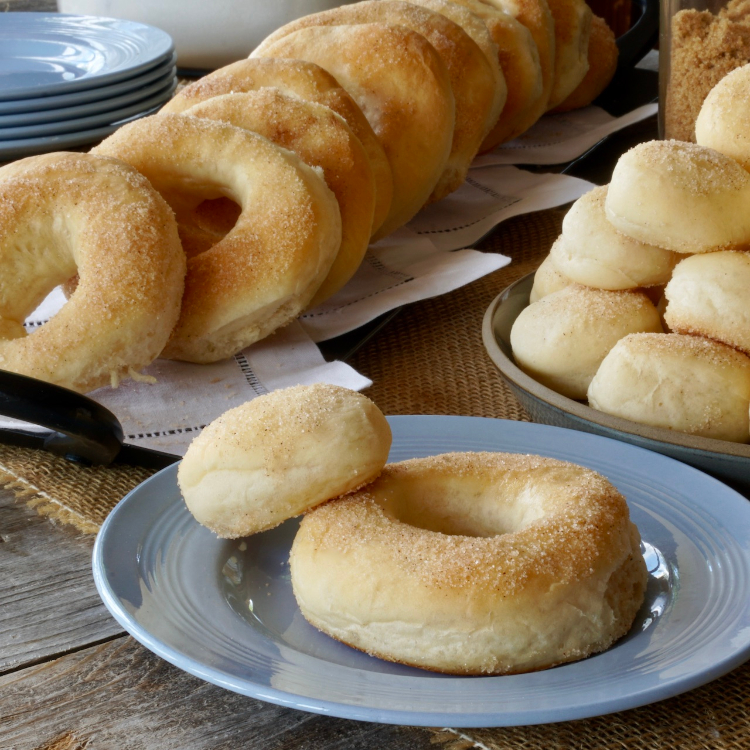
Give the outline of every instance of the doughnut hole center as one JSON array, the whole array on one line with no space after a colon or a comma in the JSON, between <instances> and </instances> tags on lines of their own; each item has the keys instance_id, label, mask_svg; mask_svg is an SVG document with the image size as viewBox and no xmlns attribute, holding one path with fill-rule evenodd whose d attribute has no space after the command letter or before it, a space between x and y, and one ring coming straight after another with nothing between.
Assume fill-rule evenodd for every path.
<instances>
[{"instance_id":1,"label":"doughnut hole center","mask_svg":"<svg viewBox=\"0 0 750 750\"><path fill-rule=\"evenodd\" d=\"M503 487L467 477L455 478L441 477L436 480L421 478L417 480L400 479L398 483L389 484L377 500L387 515L401 522L418 528L443 534L488 538L520 531L544 515L543 503L536 492L529 487L505 491Z\"/></svg>"}]
</instances>

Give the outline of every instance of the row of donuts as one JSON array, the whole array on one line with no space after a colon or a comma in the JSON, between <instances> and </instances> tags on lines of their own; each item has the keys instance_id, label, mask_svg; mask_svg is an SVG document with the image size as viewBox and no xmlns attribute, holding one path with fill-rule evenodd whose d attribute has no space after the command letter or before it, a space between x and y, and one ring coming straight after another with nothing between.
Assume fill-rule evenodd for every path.
<instances>
[{"instance_id":1,"label":"row of donuts","mask_svg":"<svg viewBox=\"0 0 750 750\"><path fill-rule=\"evenodd\" d=\"M542 383L568 397L587 401L593 408L641 423L734 442L750 440L750 231L750 131L745 103L750 95L750 66L744 66L723 79L712 91L701 109L698 145L668 140L637 145L619 159L608 186L596 188L579 199L565 216L561 234L535 276L530 305L518 316L511 334L512 351L519 366Z\"/></svg>"},{"instance_id":2,"label":"row of donuts","mask_svg":"<svg viewBox=\"0 0 750 750\"><path fill-rule=\"evenodd\" d=\"M159 114L124 125L89 154L61 154L27 158L0 170L0 199L7 209L0 218L0 252L10 266L8 303L1 312L0 366L84 391L134 376L157 356L201 363L224 359L264 337L338 291L356 271L370 242L400 227L425 204L457 188L476 152L519 134L553 104L571 95L595 96L611 76L611 67L598 65L594 88L585 79L588 53L616 60L614 38L591 33L591 13L579 0L421 0L369 0L298 20L273 33L248 59L222 69L185 88ZM139 216L100 207L109 204L105 190L144 207L159 202L125 165L143 175L175 214L177 234L188 261L175 263L174 223L160 205L157 232L145 242ZM42 298L59 283L71 294L66 311L26 338L22 323ZM27 267L18 262L35 243L26 230L40 220L46 228L33 230L62 255L40 274L52 255ZM120 269L133 257L130 274L110 272L112 238L117 238ZM116 276L123 294L104 288ZM18 295L30 285L33 295Z\"/></svg>"}]
</instances>

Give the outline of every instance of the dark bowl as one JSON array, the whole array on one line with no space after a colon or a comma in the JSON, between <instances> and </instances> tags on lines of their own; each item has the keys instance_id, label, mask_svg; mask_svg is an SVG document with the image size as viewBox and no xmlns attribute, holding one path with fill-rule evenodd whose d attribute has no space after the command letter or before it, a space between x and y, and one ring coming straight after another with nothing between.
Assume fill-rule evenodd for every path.
<instances>
[{"instance_id":1,"label":"dark bowl","mask_svg":"<svg viewBox=\"0 0 750 750\"><path fill-rule=\"evenodd\" d=\"M624 441L671 457L705 471L746 493L750 491L750 445L694 436L666 429L644 425L600 412L580 402L567 398L540 384L518 368L513 359L510 343L511 328L518 315L529 303L529 296L533 282L533 274L529 274L507 288L493 300L485 315L483 323L483 343L490 357L521 404L535 422L575 429Z\"/></svg>"}]
</instances>

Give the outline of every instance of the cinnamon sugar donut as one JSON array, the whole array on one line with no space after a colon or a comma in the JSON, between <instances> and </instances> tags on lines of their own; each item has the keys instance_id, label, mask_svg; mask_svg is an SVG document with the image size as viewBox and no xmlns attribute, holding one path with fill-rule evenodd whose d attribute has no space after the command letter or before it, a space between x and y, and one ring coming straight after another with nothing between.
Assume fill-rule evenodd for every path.
<instances>
[{"instance_id":1,"label":"cinnamon sugar donut","mask_svg":"<svg viewBox=\"0 0 750 750\"><path fill-rule=\"evenodd\" d=\"M106 157L62 152L26 158L0 168L0 367L82 392L133 377L160 354L179 315L186 266L171 209L146 179L127 164ZM65 306L45 325L26 336L23 323L52 289L78 273L78 286Z\"/></svg>"},{"instance_id":2,"label":"cinnamon sugar donut","mask_svg":"<svg viewBox=\"0 0 750 750\"><path fill-rule=\"evenodd\" d=\"M375 197L374 181L367 156L359 141L344 120L327 107L285 95L272 87L253 92L223 95L211 98L186 110L185 114L222 121L253 131L294 152L309 166L321 168L327 184L338 200L342 224L341 244L331 269L310 302L312 308L335 293L351 278L359 266L368 247Z\"/></svg>"},{"instance_id":3,"label":"cinnamon sugar donut","mask_svg":"<svg viewBox=\"0 0 750 750\"><path fill-rule=\"evenodd\" d=\"M540 265L534 275L533 285L530 294L529 300L530 304L536 302L544 297L574 284L574 282L563 274L557 265L551 251ZM555 244L561 240L558 238L552 247L554 250Z\"/></svg>"},{"instance_id":4,"label":"cinnamon sugar donut","mask_svg":"<svg viewBox=\"0 0 750 750\"><path fill-rule=\"evenodd\" d=\"M561 236L551 249L551 254L559 271L577 283L608 290L618 290L663 285L668 281L674 268L681 256L670 251L634 239L617 231L606 218L605 205L608 186L594 188L576 201L564 217Z\"/></svg>"},{"instance_id":5,"label":"cinnamon sugar donut","mask_svg":"<svg viewBox=\"0 0 750 750\"><path fill-rule=\"evenodd\" d=\"M676 141L650 141L632 148L619 159L614 169L605 204L607 217L617 230L640 241L680 253L688 254L750 246L750 213L746 210L750 202L750 174L731 158L711 149L695 144Z\"/></svg>"},{"instance_id":6,"label":"cinnamon sugar donut","mask_svg":"<svg viewBox=\"0 0 750 750\"><path fill-rule=\"evenodd\" d=\"M519 367L542 384L569 398L585 400L588 387L600 364L612 347L625 335L636 332L663 332L657 309L643 293L626 291L615 292L574 285L547 295L525 308L516 319L511 330L510 338L513 355Z\"/></svg>"},{"instance_id":7,"label":"cinnamon sugar donut","mask_svg":"<svg viewBox=\"0 0 750 750\"><path fill-rule=\"evenodd\" d=\"M321 176L292 153L282 149L254 133L225 123L196 117L167 113L144 118L123 126L94 149L95 153L119 157L139 170L170 203L180 219L205 200L226 196L243 208L235 227L209 250L189 258L181 316L164 351L164 357L195 362L213 362L232 355L294 319L307 306L330 269L341 242L341 223L338 203Z\"/></svg>"},{"instance_id":8,"label":"cinnamon sugar donut","mask_svg":"<svg viewBox=\"0 0 750 750\"><path fill-rule=\"evenodd\" d=\"M499 81L481 49L462 28L447 17L426 8L398 0L364 0L356 3L301 17L280 28L260 44L253 54L263 55L264 51L277 41L297 30L310 27L368 23L382 23L402 26L422 35L434 48L444 63L448 72L455 101L455 123L451 151L444 171L431 193L430 201L436 201L463 185L468 168L485 137L498 120L507 96L504 78Z\"/></svg>"},{"instance_id":9,"label":"cinnamon sugar donut","mask_svg":"<svg viewBox=\"0 0 750 750\"><path fill-rule=\"evenodd\" d=\"M231 64L213 72L182 89L160 111L179 113L209 98L225 94L249 92L265 87L274 87L286 94L314 102L328 107L343 118L360 141L367 154L372 169L376 187L376 204L373 219L372 233L378 230L390 211L393 188L391 168L384 150L368 121L357 104L332 75L319 66L302 60L274 58L251 58Z\"/></svg>"},{"instance_id":10,"label":"cinnamon sugar donut","mask_svg":"<svg viewBox=\"0 0 750 750\"><path fill-rule=\"evenodd\" d=\"M746 443L750 437L750 358L721 343L696 336L676 334L644 334L626 336L615 345L604 360L592 381L588 392L589 404L595 409L643 424L684 432L702 437Z\"/></svg>"},{"instance_id":11,"label":"cinnamon sugar donut","mask_svg":"<svg viewBox=\"0 0 750 750\"><path fill-rule=\"evenodd\" d=\"M187 506L197 520L223 538L237 538L269 529L331 498L357 489L376 477L386 462L391 442L391 429L377 406L365 396L345 388L324 384L288 388L258 397L225 413L205 428L189 447L178 469L177 480Z\"/></svg>"},{"instance_id":12,"label":"cinnamon sugar donut","mask_svg":"<svg viewBox=\"0 0 750 750\"><path fill-rule=\"evenodd\" d=\"M750 254L746 252L724 251L687 257L679 263L665 289L666 305L665 319L670 329L676 332L702 335L722 342L750 354L750 303L747 298L750 291Z\"/></svg>"},{"instance_id":13,"label":"cinnamon sugar donut","mask_svg":"<svg viewBox=\"0 0 750 750\"><path fill-rule=\"evenodd\" d=\"M647 575L638 530L630 520L626 500L603 476L582 467L548 458L497 453L453 454L389 464L375 481L357 493L320 506L305 516L291 548L290 567L294 593L304 617L320 630L349 645L386 660L452 674L511 674L537 670L576 660L605 649L629 630L644 597Z\"/></svg>"},{"instance_id":14,"label":"cinnamon sugar donut","mask_svg":"<svg viewBox=\"0 0 750 750\"><path fill-rule=\"evenodd\" d=\"M542 70L538 49L530 31L510 14L479 0L450 0L454 4L460 5L480 18L484 23L497 47L497 53L508 91L506 103L498 122L482 143L480 151L485 152L520 135L535 123L544 112L548 95L544 92Z\"/></svg>"},{"instance_id":15,"label":"cinnamon sugar donut","mask_svg":"<svg viewBox=\"0 0 750 750\"><path fill-rule=\"evenodd\" d=\"M538 51L542 75L543 94L541 99L544 103L540 116L549 108L549 103L555 83L555 51L556 47L555 32L555 22L547 0L481 0L492 7L506 12L527 28L530 32Z\"/></svg>"},{"instance_id":16,"label":"cinnamon sugar donut","mask_svg":"<svg viewBox=\"0 0 750 750\"><path fill-rule=\"evenodd\" d=\"M593 15L591 22L591 28L587 54L588 64L588 70L577 88L562 102L550 111L557 113L565 112L585 107L590 104L601 94L611 81L615 74L617 69L619 53L614 33L602 18Z\"/></svg>"},{"instance_id":17,"label":"cinnamon sugar donut","mask_svg":"<svg viewBox=\"0 0 750 750\"><path fill-rule=\"evenodd\" d=\"M297 30L253 52L253 56L292 58L314 62L330 72L358 103L383 145L391 166L394 186L393 199L389 216L374 237L383 237L409 221L427 201L447 165L453 140L455 105L448 72L439 55L423 36L401 26L371 23L367 24L310 27Z\"/></svg>"},{"instance_id":18,"label":"cinnamon sugar donut","mask_svg":"<svg viewBox=\"0 0 750 750\"><path fill-rule=\"evenodd\" d=\"M588 54L593 14L585 0L547 0L554 22L555 44L555 68L554 81L547 108L552 109L563 102L582 82L589 68Z\"/></svg>"}]
</instances>

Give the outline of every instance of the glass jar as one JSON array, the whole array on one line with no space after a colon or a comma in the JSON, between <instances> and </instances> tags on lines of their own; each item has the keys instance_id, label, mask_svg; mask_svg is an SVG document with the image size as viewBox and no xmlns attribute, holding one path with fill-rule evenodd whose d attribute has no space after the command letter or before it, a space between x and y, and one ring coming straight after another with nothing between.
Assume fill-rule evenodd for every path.
<instances>
[{"instance_id":1,"label":"glass jar","mask_svg":"<svg viewBox=\"0 0 750 750\"><path fill-rule=\"evenodd\" d=\"M728 73L750 61L750 0L661 0L661 18L659 52L660 64L660 96L659 129L660 137L695 142L694 125L702 104L709 91Z\"/></svg>"}]
</instances>

